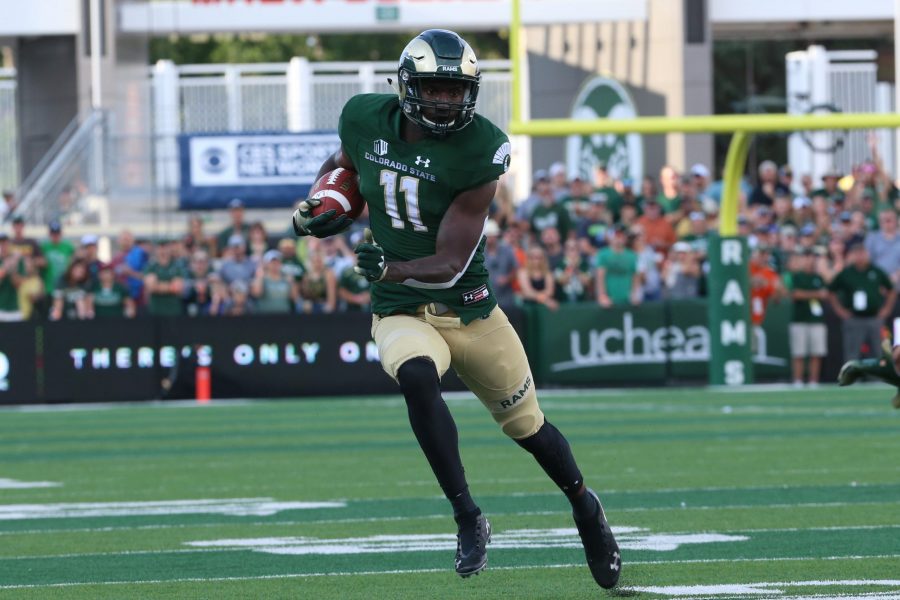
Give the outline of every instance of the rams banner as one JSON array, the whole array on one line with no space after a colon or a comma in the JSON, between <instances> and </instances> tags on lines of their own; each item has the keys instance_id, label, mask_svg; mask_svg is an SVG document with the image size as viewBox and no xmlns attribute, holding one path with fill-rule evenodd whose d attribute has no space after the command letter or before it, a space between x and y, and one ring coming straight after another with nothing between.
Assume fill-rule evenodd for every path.
<instances>
[{"instance_id":1,"label":"rams banner","mask_svg":"<svg viewBox=\"0 0 900 600\"><path fill-rule=\"evenodd\" d=\"M248 208L274 208L289 207L308 193L323 162L341 146L336 131L298 134L245 134L185 135L179 136L181 167L180 209L184 210L225 209L231 199L240 198Z\"/></svg>"}]
</instances>

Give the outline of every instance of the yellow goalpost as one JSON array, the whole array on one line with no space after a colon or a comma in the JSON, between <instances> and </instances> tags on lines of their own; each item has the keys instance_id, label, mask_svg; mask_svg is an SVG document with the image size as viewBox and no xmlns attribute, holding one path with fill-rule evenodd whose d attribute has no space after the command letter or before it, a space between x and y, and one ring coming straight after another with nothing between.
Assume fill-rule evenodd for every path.
<instances>
[{"instance_id":1,"label":"yellow goalpost","mask_svg":"<svg viewBox=\"0 0 900 600\"><path fill-rule=\"evenodd\" d=\"M734 385L752 381L752 365L750 351L749 289L746 241L737 237L740 186L753 133L763 132L900 128L900 113L787 114L743 114L669 117L663 116L636 117L629 119L540 119L522 120L521 66L523 59L521 43L521 0L512 0L512 14L509 39L512 70L512 119L508 127L509 134L546 137L610 133L615 134L732 133L723 173L723 190L720 211L719 237L710 244L709 326L710 330L710 383Z\"/></svg>"}]
</instances>

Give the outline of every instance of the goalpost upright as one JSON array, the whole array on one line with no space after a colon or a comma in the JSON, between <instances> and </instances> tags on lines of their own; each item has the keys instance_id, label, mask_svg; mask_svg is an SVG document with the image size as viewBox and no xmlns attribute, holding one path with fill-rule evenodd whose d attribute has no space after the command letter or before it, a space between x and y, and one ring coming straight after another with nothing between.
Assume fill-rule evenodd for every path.
<instances>
[{"instance_id":1,"label":"goalpost upright","mask_svg":"<svg viewBox=\"0 0 900 600\"><path fill-rule=\"evenodd\" d=\"M719 232L710 239L709 250L708 321L710 336L710 358L709 383L715 385L738 385L753 382L751 347L752 330L750 321L748 251L746 240L738 236L740 182L745 171L749 147L753 134L788 131L871 129L900 127L900 113L760 114L744 114L670 117L653 116L614 120L534 119L523 121L521 117L521 0L512 0L512 15L509 38L512 73L512 118L508 128L510 134L531 136L558 137L607 133L620 134L632 133L647 134L692 133L709 134L732 133L724 167Z\"/></svg>"}]
</instances>

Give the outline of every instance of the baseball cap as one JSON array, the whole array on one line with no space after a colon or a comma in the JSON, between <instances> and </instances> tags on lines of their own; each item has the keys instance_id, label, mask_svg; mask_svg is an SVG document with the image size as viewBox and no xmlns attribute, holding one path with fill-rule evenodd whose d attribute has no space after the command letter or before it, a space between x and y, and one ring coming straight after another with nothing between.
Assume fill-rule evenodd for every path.
<instances>
[{"instance_id":1,"label":"baseball cap","mask_svg":"<svg viewBox=\"0 0 900 600\"><path fill-rule=\"evenodd\" d=\"M57 233L61 232L62 227L60 221L53 219L48 224L48 230L52 233Z\"/></svg>"},{"instance_id":2,"label":"baseball cap","mask_svg":"<svg viewBox=\"0 0 900 600\"><path fill-rule=\"evenodd\" d=\"M689 218L692 221L706 221L706 214L701 211L694 211L690 213Z\"/></svg>"},{"instance_id":3,"label":"baseball cap","mask_svg":"<svg viewBox=\"0 0 900 600\"><path fill-rule=\"evenodd\" d=\"M743 215L739 215L737 220L739 225L744 225L749 223L747 216Z\"/></svg>"},{"instance_id":4,"label":"baseball cap","mask_svg":"<svg viewBox=\"0 0 900 600\"><path fill-rule=\"evenodd\" d=\"M484 234L489 237L499 235L500 231L499 226L496 221L489 219L485 225Z\"/></svg>"},{"instance_id":5,"label":"baseball cap","mask_svg":"<svg viewBox=\"0 0 900 600\"><path fill-rule=\"evenodd\" d=\"M841 178L842 174L836 167L832 166L825 171L822 175L822 179L829 178Z\"/></svg>"},{"instance_id":6,"label":"baseball cap","mask_svg":"<svg viewBox=\"0 0 900 600\"><path fill-rule=\"evenodd\" d=\"M8 234L4 232L0 232L0 241L7 241L10 239L9 238Z\"/></svg>"},{"instance_id":7,"label":"baseball cap","mask_svg":"<svg viewBox=\"0 0 900 600\"><path fill-rule=\"evenodd\" d=\"M633 187L633 180L629 178L626 178L621 180L622 187L629 188Z\"/></svg>"},{"instance_id":8,"label":"baseball cap","mask_svg":"<svg viewBox=\"0 0 900 600\"><path fill-rule=\"evenodd\" d=\"M710 215L715 215L719 213L719 205L714 199L710 198L704 198L702 202L702 207L704 212Z\"/></svg>"},{"instance_id":9,"label":"baseball cap","mask_svg":"<svg viewBox=\"0 0 900 600\"><path fill-rule=\"evenodd\" d=\"M19 214L18 214L13 217L12 222L14 224L22 224L26 221L25 220L23 216Z\"/></svg>"},{"instance_id":10,"label":"baseball cap","mask_svg":"<svg viewBox=\"0 0 900 600\"><path fill-rule=\"evenodd\" d=\"M682 241L677 241L672 247L672 252L687 252L692 250L691 246L688 242Z\"/></svg>"},{"instance_id":11,"label":"baseball cap","mask_svg":"<svg viewBox=\"0 0 900 600\"><path fill-rule=\"evenodd\" d=\"M243 201L239 198L234 198L228 202L228 207L233 209L236 208L241 208L245 207Z\"/></svg>"},{"instance_id":12,"label":"baseball cap","mask_svg":"<svg viewBox=\"0 0 900 600\"><path fill-rule=\"evenodd\" d=\"M263 260L266 264L275 260L281 260L281 252L277 250L272 249L265 252L263 256Z\"/></svg>"},{"instance_id":13,"label":"baseball cap","mask_svg":"<svg viewBox=\"0 0 900 600\"><path fill-rule=\"evenodd\" d=\"M99 239L98 236L91 234L84 234L81 239L81 245L87 246L88 245L96 245Z\"/></svg>"},{"instance_id":14,"label":"baseball cap","mask_svg":"<svg viewBox=\"0 0 900 600\"><path fill-rule=\"evenodd\" d=\"M791 225L787 224L781 227L781 235L785 237L796 237L797 233L797 228Z\"/></svg>"},{"instance_id":15,"label":"baseball cap","mask_svg":"<svg viewBox=\"0 0 900 600\"><path fill-rule=\"evenodd\" d=\"M860 248L865 248L864 239L862 236L852 236L845 244L845 255L849 254L853 250Z\"/></svg>"},{"instance_id":16,"label":"baseball cap","mask_svg":"<svg viewBox=\"0 0 900 600\"><path fill-rule=\"evenodd\" d=\"M535 171L533 175L533 179L535 182L542 181L549 181L549 176L548 171L544 169L540 169Z\"/></svg>"},{"instance_id":17,"label":"baseball cap","mask_svg":"<svg viewBox=\"0 0 900 600\"><path fill-rule=\"evenodd\" d=\"M690 172L691 175L699 177L708 178L710 177L710 172L708 168L704 164L700 163L696 163L691 167Z\"/></svg>"},{"instance_id":18,"label":"baseball cap","mask_svg":"<svg viewBox=\"0 0 900 600\"><path fill-rule=\"evenodd\" d=\"M228 239L227 245L230 247L233 246L244 246L245 242L244 238L238 234L232 234Z\"/></svg>"},{"instance_id":19,"label":"baseball cap","mask_svg":"<svg viewBox=\"0 0 900 600\"><path fill-rule=\"evenodd\" d=\"M843 222L848 222L852 220L852 213L849 211L842 211L839 216L839 219Z\"/></svg>"},{"instance_id":20,"label":"baseball cap","mask_svg":"<svg viewBox=\"0 0 900 600\"><path fill-rule=\"evenodd\" d=\"M794 209L798 210L812 206L812 203L810 199L802 196L798 196L793 200L792 204Z\"/></svg>"},{"instance_id":21,"label":"baseball cap","mask_svg":"<svg viewBox=\"0 0 900 600\"><path fill-rule=\"evenodd\" d=\"M807 225L802 226L800 230L800 236L811 236L815 234L816 229L814 225L810 224L805 224Z\"/></svg>"},{"instance_id":22,"label":"baseball cap","mask_svg":"<svg viewBox=\"0 0 900 600\"><path fill-rule=\"evenodd\" d=\"M560 174L565 174L566 170L565 165L561 162L554 162L549 169L549 174L551 177L556 176Z\"/></svg>"}]
</instances>

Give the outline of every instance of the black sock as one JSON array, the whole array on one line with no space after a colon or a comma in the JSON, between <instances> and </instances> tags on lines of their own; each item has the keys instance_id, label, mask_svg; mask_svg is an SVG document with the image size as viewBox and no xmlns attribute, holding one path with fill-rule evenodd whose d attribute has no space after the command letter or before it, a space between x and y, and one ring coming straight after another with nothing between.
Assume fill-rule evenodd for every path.
<instances>
[{"instance_id":1,"label":"black sock","mask_svg":"<svg viewBox=\"0 0 900 600\"><path fill-rule=\"evenodd\" d=\"M577 517L582 518L592 517L597 511L597 504L592 495L589 494L584 486L582 486L582 493L574 496L570 496L569 499L573 509L573 512Z\"/></svg>"},{"instance_id":2,"label":"black sock","mask_svg":"<svg viewBox=\"0 0 900 600\"><path fill-rule=\"evenodd\" d=\"M448 407L441 397L440 382L436 368L430 360L423 358L415 358L404 363L398 370L397 378L406 401L411 427L444 493L453 507L454 515L474 513L478 510L469 493L458 449L458 436L456 426Z\"/></svg>"},{"instance_id":3,"label":"black sock","mask_svg":"<svg viewBox=\"0 0 900 600\"><path fill-rule=\"evenodd\" d=\"M533 455L542 468L567 497L572 505L574 513L579 516L586 516L593 514L596 504L591 496L587 494L583 482L583 477L576 463L570 447L564 436L548 420L533 436L515 441L523 448Z\"/></svg>"},{"instance_id":4,"label":"black sock","mask_svg":"<svg viewBox=\"0 0 900 600\"><path fill-rule=\"evenodd\" d=\"M477 517L481 512L470 495L467 487L464 491L453 497L448 497L454 512L454 516L457 520Z\"/></svg>"}]
</instances>

